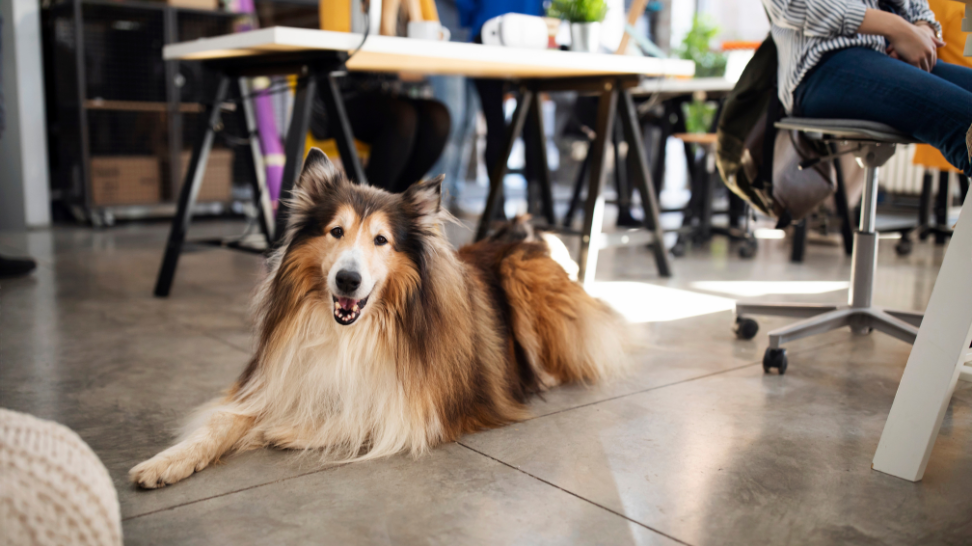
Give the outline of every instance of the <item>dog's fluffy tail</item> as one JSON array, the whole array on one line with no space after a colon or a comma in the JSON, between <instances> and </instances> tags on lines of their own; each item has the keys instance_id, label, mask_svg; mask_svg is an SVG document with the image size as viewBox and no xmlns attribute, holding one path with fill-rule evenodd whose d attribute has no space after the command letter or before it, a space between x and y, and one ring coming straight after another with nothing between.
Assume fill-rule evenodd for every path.
<instances>
[{"instance_id":1,"label":"dog's fluffy tail","mask_svg":"<svg viewBox=\"0 0 972 546\"><path fill-rule=\"evenodd\" d=\"M592 383L623 371L629 366L628 354L632 347L630 327L622 317L605 303L592 297L577 283L569 279L562 266L552 259L547 251L537 252L538 247L547 248L541 243L524 245L504 258L500 272L504 290L509 300L513 330L516 340L522 347L531 366L546 387L568 382Z\"/></svg>"}]
</instances>

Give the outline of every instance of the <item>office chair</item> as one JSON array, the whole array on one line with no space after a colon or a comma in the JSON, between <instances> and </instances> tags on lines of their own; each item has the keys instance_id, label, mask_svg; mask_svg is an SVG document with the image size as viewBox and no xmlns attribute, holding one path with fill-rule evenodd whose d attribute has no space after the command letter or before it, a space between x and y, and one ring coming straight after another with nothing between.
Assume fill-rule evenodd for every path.
<instances>
[{"instance_id":1,"label":"office chair","mask_svg":"<svg viewBox=\"0 0 972 546\"><path fill-rule=\"evenodd\" d=\"M877 175L879 168L893 156L896 145L916 142L913 138L891 127L878 123L855 120L792 118L785 118L775 124L779 129L802 131L810 138L827 143L843 142L856 143L857 147L840 153L851 153L866 170L861 210L860 229L855 233L848 304L747 303L739 302L735 308L736 319L735 330L739 339L752 339L758 330L758 323L746 315L766 315L795 317L806 319L769 333L769 346L764 355L763 364L764 372L768 373L775 367L781 375L786 372L787 366L786 349L780 346L787 342L823 333L846 326L858 334L866 334L875 329L913 344L923 315L919 313L889 310L874 305L872 300L878 248L878 235L875 226L878 184ZM829 155L818 160L830 160L835 156Z\"/></svg>"}]
</instances>

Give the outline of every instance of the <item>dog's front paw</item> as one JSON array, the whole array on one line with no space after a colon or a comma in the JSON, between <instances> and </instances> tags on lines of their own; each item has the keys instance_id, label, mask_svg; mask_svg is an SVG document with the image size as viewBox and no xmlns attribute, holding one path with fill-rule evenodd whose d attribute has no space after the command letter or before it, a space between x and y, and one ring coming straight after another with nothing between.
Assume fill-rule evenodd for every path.
<instances>
[{"instance_id":1,"label":"dog's front paw","mask_svg":"<svg viewBox=\"0 0 972 546\"><path fill-rule=\"evenodd\" d=\"M201 470L207 465L188 457L166 451L133 467L129 472L130 480L143 488L152 489L163 487L177 482L191 475L196 471Z\"/></svg>"}]
</instances>

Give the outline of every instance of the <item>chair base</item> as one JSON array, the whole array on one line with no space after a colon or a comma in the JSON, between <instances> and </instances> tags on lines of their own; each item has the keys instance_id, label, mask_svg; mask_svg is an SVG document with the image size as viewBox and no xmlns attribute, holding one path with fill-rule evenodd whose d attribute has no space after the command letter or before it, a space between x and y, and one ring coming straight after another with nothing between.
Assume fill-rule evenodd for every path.
<instances>
[{"instance_id":1,"label":"chair base","mask_svg":"<svg viewBox=\"0 0 972 546\"><path fill-rule=\"evenodd\" d=\"M850 327L853 332L860 334L866 334L873 330L877 330L909 343L914 343L923 315L922 313L886 309L877 306L861 307L853 307L849 305L793 304L757 304L737 303L736 308L736 316L759 315L802 317L808 317L801 321L769 332L769 348L779 349L784 343L827 332L843 327Z\"/></svg>"}]
</instances>

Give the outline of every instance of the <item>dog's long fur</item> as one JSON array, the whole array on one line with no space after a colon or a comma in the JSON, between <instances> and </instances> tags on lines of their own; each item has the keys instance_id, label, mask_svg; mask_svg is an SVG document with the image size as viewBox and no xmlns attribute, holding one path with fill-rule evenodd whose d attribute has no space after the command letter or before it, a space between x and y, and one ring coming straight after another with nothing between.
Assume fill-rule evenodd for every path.
<instances>
[{"instance_id":1,"label":"dog's long fur","mask_svg":"<svg viewBox=\"0 0 972 546\"><path fill-rule=\"evenodd\" d=\"M199 410L179 443L131 469L130 478L144 488L168 485L208 466L226 452L264 446L320 450L329 462L358 460L405 452L417 454L468 433L525 419L528 396L564 382L593 382L625 366L626 326L616 312L588 295L551 257L544 242L491 239L453 251L443 233L442 222L450 217L439 205L441 178L416 184L401 196L349 183L319 150L311 150L301 174L283 244L271 260L271 272L257 294L259 346L251 362L226 395ZM335 320L338 294L331 294L337 240L327 231L339 219L348 218L346 229L359 229L353 253L373 253L377 282L349 326ZM388 246L370 247L369 227L386 231Z\"/></svg>"}]
</instances>

